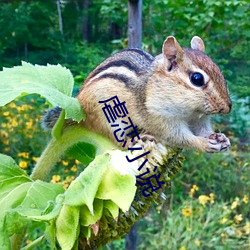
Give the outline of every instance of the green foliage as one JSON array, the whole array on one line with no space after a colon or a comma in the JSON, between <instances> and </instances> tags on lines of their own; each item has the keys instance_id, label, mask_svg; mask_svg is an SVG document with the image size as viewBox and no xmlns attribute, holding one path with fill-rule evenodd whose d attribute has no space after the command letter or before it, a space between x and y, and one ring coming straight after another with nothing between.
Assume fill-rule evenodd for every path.
<instances>
[{"instance_id":1,"label":"green foliage","mask_svg":"<svg viewBox=\"0 0 250 250\"><path fill-rule=\"evenodd\" d=\"M242 212L247 209L247 204L240 200L234 202L238 202L237 209L235 209L233 204L224 203L215 201L208 196L204 195L200 195L198 199L194 199L186 198L182 205L180 205L177 209L171 210L168 209L165 213L154 213L152 217L147 217L140 229L142 229L140 234L142 237L138 249L165 249L169 250L174 249L219 249L248 249L249 245L248 238L250 228L250 224L246 217L247 213Z\"/></svg>"},{"instance_id":2,"label":"green foliage","mask_svg":"<svg viewBox=\"0 0 250 250\"><path fill-rule=\"evenodd\" d=\"M2 106L8 103L13 100L17 97L21 95L30 94L34 93L39 94L47 99L49 103L55 106L59 106L64 109L66 113L65 118L71 118L74 120L78 121L78 122L84 118L82 109L77 99L71 97L73 89L74 81L70 71L63 67L59 65L55 66L49 65L47 67L38 65L34 66L30 64L23 62L22 66L18 66L11 69L4 68L2 72L0 72L1 83L0 84L0 105ZM8 85L8 88L5 87Z\"/></svg>"}]
</instances>

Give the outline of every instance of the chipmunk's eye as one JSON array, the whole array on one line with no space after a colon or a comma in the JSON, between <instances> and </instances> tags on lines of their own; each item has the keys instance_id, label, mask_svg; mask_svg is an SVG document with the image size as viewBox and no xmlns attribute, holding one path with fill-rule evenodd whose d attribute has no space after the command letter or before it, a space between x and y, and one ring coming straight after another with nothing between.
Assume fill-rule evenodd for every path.
<instances>
[{"instance_id":1,"label":"chipmunk's eye","mask_svg":"<svg viewBox=\"0 0 250 250\"><path fill-rule=\"evenodd\" d=\"M196 73L191 73L190 75L190 79L192 83L196 86L200 87L204 85L204 78L202 74L198 72L194 72Z\"/></svg>"}]
</instances>

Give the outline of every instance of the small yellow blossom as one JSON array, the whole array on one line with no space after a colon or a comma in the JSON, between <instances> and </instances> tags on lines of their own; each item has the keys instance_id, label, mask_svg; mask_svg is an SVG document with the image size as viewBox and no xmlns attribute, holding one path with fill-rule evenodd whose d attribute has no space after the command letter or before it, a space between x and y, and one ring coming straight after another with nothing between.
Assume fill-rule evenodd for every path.
<instances>
[{"instance_id":1,"label":"small yellow blossom","mask_svg":"<svg viewBox=\"0 0 250 250\"><path fill-rule=\"evenodd\" d=\"M241 230L236 230L236 236L241 237L243 233L242 234Z\"/></svg>"},{"instance_id":2,"label":"small yellow blossom","mask_svg":"<svg viewBox=\"0 0 250 250\"><path fill-rule=\"evenodd\" d=\"M26 161L23 161L19 162L19 164L20 168L25 169L28 167L28 163Z\"/></svg>"},{"instance_id":3,"label":"small yellow blossom","mask_svg":"<svg viewBox=\"0 0 250 250\"><path fill-rule=\"evenodd\" d=\"M234 156L237 155L237 150L233 150L232 153Z\"/></svg>"},{"instance_id":4,"label":"small yellow blossom","mask_svg":"<svg viewBox=\"0 0 250 250\"><path fill-rule=\"evenodd\" d=\"M32 157L33 161L36 162L38 161L39 157Z\"/></svg>"},{"instance_id":5,"label":"small yellow blossom","mask_svg":"<svg viewBox=\"0 0 250 250\"><path fill-rule=\"evenodd\" d=\"M242 214L238 214L240 215L235 215L234 218L235 223L238 224L243 220L243 218Z\"/></svg>"},{"instance_id":6,"label":"small yellow blossom","mask_svg":"<svg viewBox=\"0 0 250 250\"><path fill-rule=\"evenodd\" d=\"M9 112L7 111L5 112L3 112L4 117L5 116L9 116Z\"/></svg>"},{"instance_id":7,"label":"small yellow blossom","mask_svg":"<svg viewBox=\"0 0 250 250\"><path fill-rule=\"evenodd\" d=\"M16 104L12 102L13 103L11 103L8 105L12 108L16 108Z\"/></svg>"},{"instance_id":8,"label":"small yellow blossom","mask_svg":"<svg viewBox=\"0 0 250 250\"><path fill-rule=\"evenodd\" d=\"M3 130L0 130L0 134L2 138L8 138L8 136L9 136L7 132Z\"/></svg>"},{"instance_id":9,"label":"small yellow blossom","mask_svg":"<svg viewBox=\"0 0 250 250\"><path fill-rule=\"evenodd\" d=\"M179 250L186 250L186 247L182 246Z\"/></svg>"},{"instance_id":10,"label":"small yellow blossom","mask_svg":"<svg viewBox=\"0 0 250 250\"><path fill-rule=\"evenodd\" d=\"M33 123L31 119L30 121L26 122L26 128L28 129L32 129L33 125Z\"/></svg>"},{"instance_id":11,"label":"small yellow blossom","mask_svg":"<svg viewBox=\"0 0 250 250\"><path fill-rule=\"evenodd\" d=\"M11 123L12 127L17 127L18 125L18 124L16 120L12 120Z\"/></svg>"},{"instance_id":12,"label":"small yellow blossom","mask_svg":"<svg viewBox=\"0 0 250 250\"><path fill-rule=\"evenodd\" d=\"M53 175L52 178L51 182L54 183L58 183L59 182L61 178L60 175Z\"/></svg>"},{"instance_id":13,"label":"small yellow blossom","mask_svg":"<svg viewBox=\"0 0 250 250\"><path fill-rule=\"evenodd\" d=\"M191 189L190 188L189 196L192 198L195 192L199 190L199 187L197 185L193 185Z\"/></svg>"},{"instance_id":14,"label":"small yellow blossom","mask_svg":"<svg viewBox=\"0 0 250 250\"><path fill-rule=\"evenodd\" d=\"M244 227L244 230L246 234L250 234L250 222L248 221L247 221Z\"/></svg>"},{"instance_id":15,"label":"small yellow blossom","mask_svg":"<svg viewBox=\"0 0 250 250\"><path fill-rule=\"evenodd\" d=\"M239 199L237 196L235 200L232 204L231 207L231 209L235 209L239 204Z\"/></svg>"},{"instance_id":16,"label":"small yellow blossom","mask_svg":"<svg viewBox=\"0 0 250 250\"><path fill-rule=\"evenodd\" d=\"M192 209L189 207L184 208L182 210L182 214L187 217L189 217L192 213Z\"/></svg>"},{"instance_id":17,"label":"small yellow blossom","mask_svg":"<svg viewBox=\"0 0 250 250\"><path fill-rule=\"evenodd\" d=\"M68 189L69 183L65 182L64 181L63 186L66 191L67 187Z\"/></svg>"},{"instance_id":18,"label":"small yellow blossom","mask_svg":"<svg viewBox=\"0 0 250 250\"><path fill-rule=\"evenodd\" d=\"M77 172L77 169L76 165L73 165L71 168L72 173L73 172Z\"/></svg>"},{"instance_id":19,"label":"small yellow blossom","mask_svg":"<svg viewBox=\"0 0 250 250\"><path fill-rule=\"evenodd\" d=\"M249 199L248 195L244 195L243 200L243 201L246 205L249 201Z\"/></svg>"},{"instance_id":20,"label":"small yellow blossom","mask_svg":"<svg viewBox=\"0 0 250 250\"><path fill-rule=\"evenodd\" d=\"M204 206L210 199L208 196L204 195L200 195L198 198L200 204L202 204Z\"/></svg>"},{"instance_id":21,"label":"small yellow blossom","mask_svg":"<svg viewBox=\"0 0 250 250\"><path fill-rule=\"evenodd\" d=\"M78 160L75 160L75 164L79 165L80 164L82 163Z\"/></svg>"},{"instance_id":22,"label":"small yellow blossom","mask_svg":"<svg viewBox=\"0 0 250 250\"><path fill-rule=\"evenodd\" d=\"M227 165L228 167L228 163L226 162L221 162L221 165L226 167Z\"/></svg>"},{"instance_id":23,"label":"small yellow blossom","mask_svg":"<svg viewBox=\"0 0 250 250\"><path fill-rule=\"evenodd\" d=\"M201 245L201 243L199 239L197 237L194 242L197 247L200 247Z\"/></svg>"},{"instance_id":24,"label":"small yellow blossom","mask_svg":"<svg viewBox=\"0 0 250 250\"><path fill-rule=\"evenodd\" d=\"M67 176L66 179L67 182L71 182L76 178L73 176Z\"/></svg>"},{"instance_id":25,"label":"small yellow blossom","mask_svg":"<svg viewBox=\"0 0 250 250\"><path fill-rule=\"evenodd\" d=\"M20 157L27 158L28 160L29 156L29 152L22 152L18 153L19 158Z\"/></svg>"},{"instance_id":26,"label":"small yellow blossom","mask_svg":"<svg viewBox=\"0 0 250 250\"><path fill-rule=\"evenodd\" d=\"M213 200L215 200L215 196L214 193L210 193L209 195L210 199L210 203L212 204L216 201Z\"/></svg>"},{"instance_id":27,"label":"small yellow blossom","mask_svg":"<svg viewBox=\"0 0 250 250\"><path fill-rule=\"evenodd\" d=\"M227 234L223 232L222 234L221 232L221 237L223 238L227 237Z\"/></svg>"},{"instance_id":28,"label":"small yellow blossom","mask_svg":"<svg viewBox=\"0 0 250 250\"><path fill-rule=\"evenodd\" d=\"M63 160L62 159L62 163L64 166L68 166L69 163L67 161Z\"/></svg>"},{"instance_id":29,"label":"small yellow blossom","mask_svg":"<svg viewBox=\"0 0 250 250\"><path fill-rule=\"evenodd\" d=\"M223 218L220 220L220 224L225 224L228 220L228 219L224 217L225 218Z\"/></svg>"}]
</instances>

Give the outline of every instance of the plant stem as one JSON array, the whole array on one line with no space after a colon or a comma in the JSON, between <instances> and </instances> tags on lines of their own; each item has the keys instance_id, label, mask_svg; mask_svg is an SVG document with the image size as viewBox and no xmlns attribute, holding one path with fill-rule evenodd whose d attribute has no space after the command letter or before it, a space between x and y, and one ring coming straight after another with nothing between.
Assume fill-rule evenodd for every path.
<instances>
[{"instance_id":1,"label":"plant stem","mask_svg":"<svg viewBox=\"0 0 250 250\"><path fill-rule=\"evenodd\" d=\"M64 130L60 138L52 138L44 151L38 161L30 177L34 180L40 179L41 180L46 180L46 179L58 160L59 160L62 154L71 146L79 142L84 142L92 144L96 147L96 156L103 153L107 150L115 149L119 148L108 139L97 133L91 131L81 126L76 125L71 127Z\"/></svg>"}]
</instances>

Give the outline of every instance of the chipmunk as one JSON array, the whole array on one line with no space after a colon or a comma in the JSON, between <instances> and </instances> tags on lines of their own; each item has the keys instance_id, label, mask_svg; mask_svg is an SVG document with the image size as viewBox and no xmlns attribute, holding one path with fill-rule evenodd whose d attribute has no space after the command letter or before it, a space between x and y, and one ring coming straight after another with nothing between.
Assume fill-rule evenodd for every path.
<instances>
[{"instance_id":1,"label":"chipmunk","mask_svg":"<svg viewBox=\"0 0 250 250\"><path fill-rule=\"evenodd\" d=\"M214 133L210 120L210 114L226 114L230 112L232 106L225 80L219 68L204 52L205 48L203 41L200 37L194 36L191 41L191 48L182 48L174 36L170 36L164 41L161 54L155 57L140 49L126 49L112 55L93 70L88 76L77 97L86 113L86 120L82 122L83 126L107 136L117 144L111 125L107 120L102 110L103 104L98 102L117 96L121 102L125 101L129 116L135 125L147 135L151 135L157 141L165 145L181 147L191 147L208 152L218 152L226 149L231 145L228 139L223 133ZM128 121L126 117L118 121L120 127L127 127L121 121Z\"/></svg>"}]
</instances>

